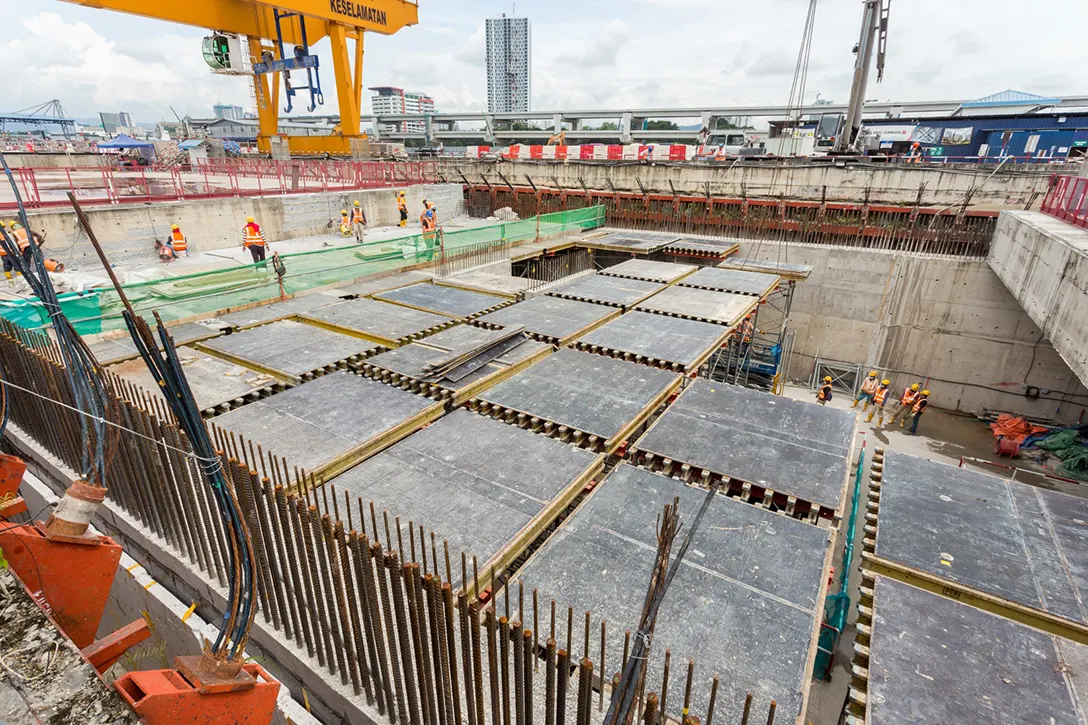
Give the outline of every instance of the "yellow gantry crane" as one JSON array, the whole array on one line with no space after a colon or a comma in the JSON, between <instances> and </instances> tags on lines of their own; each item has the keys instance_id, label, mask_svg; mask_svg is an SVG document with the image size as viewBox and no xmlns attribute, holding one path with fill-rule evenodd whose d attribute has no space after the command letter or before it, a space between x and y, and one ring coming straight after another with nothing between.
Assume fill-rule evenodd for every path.
<instances>
[{"instance_id":1,"label":"yellow gantry crane","mask_svg":"<svg viewBox=\"0 0 1088 725\"><path fill-rule=\"evenodd\" d=\"M328 36L331 45L340 120L338 132L331 136L286 136L290 153L350 155L359 149L362 95L362 74L365 31L388 35L418 22L418 5L402 0L64 0L82 6L116 11L208 29L219 34L205 40L205 57L212 67L231 74L252 76L259 122L258 149L267 154L280 139L278 132L281 85L290 111L292 96L299 90L290 84L290 71L306 72L311 111L322 101L317 59L309 47Z\"/></svg>"}]
</instances>

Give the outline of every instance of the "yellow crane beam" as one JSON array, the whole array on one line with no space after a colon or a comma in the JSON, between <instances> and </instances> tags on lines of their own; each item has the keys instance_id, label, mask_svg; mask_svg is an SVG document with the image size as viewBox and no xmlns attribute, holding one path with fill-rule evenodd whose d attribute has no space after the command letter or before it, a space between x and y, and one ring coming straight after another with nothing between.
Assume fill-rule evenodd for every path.
<instances>
[{"instance_id":1,"label":"yellow crane beam","mask_svg":"<svg viewBox=\"0 0 1088 725\"><path fill-rule=\"evenodd\" d=\"M281 21L281 36L284 43L294 45L302 43L301 23L305 22L306 40L311 45L326 37L330 39L340 117L340 132L332 136L286 137L291 153L327 153L346 156L353 151L353 141L360 137L364 32L390 35L407 26L418 24L418 5L407 0L179 0L64 0L85 7L116 11L196 27L248 36L251 62L260 62L262 51L269 50L278 58L276 45L261 42L276 40L275 9L301 15ZM278 73L253 76L259 121L258 148L263 152L270 152L273 138L278 135L280 78ZM354 51L349 51L349 39L355 39Z\"/></svg>"}]
</instances>

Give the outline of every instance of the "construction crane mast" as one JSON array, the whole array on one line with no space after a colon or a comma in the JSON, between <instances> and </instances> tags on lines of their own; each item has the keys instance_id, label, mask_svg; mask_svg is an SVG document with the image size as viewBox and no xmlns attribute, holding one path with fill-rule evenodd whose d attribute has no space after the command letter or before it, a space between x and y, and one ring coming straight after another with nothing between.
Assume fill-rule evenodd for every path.
<instances>
[{"instance_id":1,"label":"construction crane mast","mask_svg":"<svg viewBox=\"0 0 1088 725\"><path fill-rule=\"evenodd\" d=\"M855 49L856 59L848 108L831 150L833 154L862 153L859 143L861 134L864 103L874 49L876 53L877 82L882 81L885 59L889 9L891 0L863 0L863 16L859 40Z\"/></svg>"},{"instance_id":2,"label":"construction crane mast","mask_svg":"<svg viewBox=\"0 0 1088 725\"><path fill-rule=\"evenodd\" d=\"M290 71L306 72L311 111L322 101L317 58L309 48L327 36L330 40L340 119L338 132L330 136L286 136L287 145L292 154L316 154L351 155L359 146L362 96L362 72L365 32L391 35L404 27L418 23L418 4L404 0L185 0L181 2L162 2L158 0L65 0L78 5L121 12L208 29L230 42L206 43L205 56L211 66L217 65L233 74L251 76L254 86L259 124L258 149L268 154L278 139L281 85L290 111L292 97L296 91L290 84Z\"/></svg>"}]
</instances>

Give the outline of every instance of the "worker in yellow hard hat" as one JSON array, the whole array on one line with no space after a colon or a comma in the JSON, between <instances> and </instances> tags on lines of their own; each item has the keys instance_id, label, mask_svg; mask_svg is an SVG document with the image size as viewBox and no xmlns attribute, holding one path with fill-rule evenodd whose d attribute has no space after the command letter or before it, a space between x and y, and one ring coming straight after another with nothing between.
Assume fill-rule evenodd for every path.
<instances>
[{"instance_id":1,"label":"worker in yellow hard hat","mask_svg":"<svg viewBox=\"0 0 1088 725\"><path fill-rule=\"evenodd\" d=\"M177 254L183 252L188 256L187 250L188 246L187 240L177 224L173 224L171 228L171 234L166 244Z\"/></svg>"},{"instance_id":2,"label":"worker in yellow hard hat","mask_svg":"<svg viewBox=\"0 0 1088 725\"><path fill-rule=\"evenodd\" d=\"M400 218L399 225L401 227L406 227L408 216L408 208L406 202L404 190L399 190L396 195L398 209Z\"/></svg>"},{"instance_id":3,"label":"worker in yellow hard hat","mask_svg":"<svg viewBox=\"0 0 1088 725\"><path fill-rule=\"evenodd\" d=\"M350 217L346 209L341 209L341 218L339 226L340 233L344 237L351 236L351 224Z\"/></svg>"},{"instance_id":4,"label":"worker in yellow hard hat","mask_svg":"<svg viewBox=\"0 0 1088 725\"><path fill-rule=\"evenodd\" d=\"M928 398L931 392L927 389L921 391L920 395L913 405L911 410L912 420L912 424L909 433L912 435L916 435L919 420L928 406Z\"/></svg>"},{"instance_id":5,"label":"worker in yellow hard hat","mask_svg":"<svg viewBox=\"0 0 1088 725\"><path fill-rule=\"evenodd\" d=\"M365 231L365 226L367 222L365 215L358 200L354 200L351 214L351 226L356 238L359 243L363 242Z\"/></svg>"},{"instance_id":6,"label":"worker in yellow hard hat","mask_svg":"<svg viewBox=\"0 0 1088 725\"><path fill-rule=\"evenodd\" d=\"M878 426L883 425L885 410L885 406L890 390L890 379L883 379L880 383L873 395L873 410L869 411L866 423L871 422L875 413L879 412Z\"/></svg>"},{"instance_id":7,"label":"worker in yellow hard hat","mask_svg":"<svg viewBox=\"0 0 1088 725\"><path fill-rule=\"evenodd\" d=\"M28 232L18 220L12 220L7 223L10 230L8 236L18 247L20 251L20 255L23 262L24 268L28 268L31 262L32 254L30 247L30 237ZM14 264L5 255L3 269L4 267L5 277L12 279L11 273L14 268Z\"/></svg>"},{"instance_id":8,"label":"worker in yellow hard hat","mask_svg":"<svg viewBox=\"0 0 1088 725\"><path fill-rule=\"evenodd\" d=\"M901 418L901 428L905 425L906 418L910 413L914 404L920 396L920 384L914 383L905 389L903 393L898 400L897 404L889 421L890 424Z\"/></svg>"},{"instance_id":9,"label":"worker in yellow hard hat","mask_svg":"<svg viewBox=\"0 0 1088 725\"><path fill-rule=\"evenodd\" d=\"M245 225L243 228L243 247L250 251L254 263L264 263L266 256L267 241L260 225L256 223L253 216L247 216Z\"/></svg>"},{"instance_id":10,"label":"worker in yellow hard hat","mask_svg":"<svg viewBox=\"0 0 1088 725\"><path fill-rule=\"evenodd\" d=\"M862 383L859 394L854 401L851 407L856 407L860 402L864 401L862 412L866 411L869 405L873 400L874 394L878 386L878 371L872 369L866 378Z\"/></svg>"},{"instance_id":11,"label":"worker in yellow hard hat","mask_svg":"<svg viewBox=\"0 0 1088 725\"><path fill-rule=\"evenodd\" d=\"M823 379L823 384L820 388L817 394L817 400L820 405L826 405L826 403L832 399L832 380L831 376L825 376Z\"/></svg>"}]
</instances>

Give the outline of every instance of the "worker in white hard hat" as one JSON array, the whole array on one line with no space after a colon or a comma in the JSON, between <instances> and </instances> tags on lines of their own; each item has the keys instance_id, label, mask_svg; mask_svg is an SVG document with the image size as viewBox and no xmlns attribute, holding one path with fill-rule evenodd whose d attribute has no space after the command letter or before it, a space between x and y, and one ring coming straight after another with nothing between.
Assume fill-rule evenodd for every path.
<instances>
[{"instance_id":1,"label":"worker in white hard hat","mask_svg":"<svg viewBox=\"0 0 1088 725\"><path fill-rule=\"evenodd\" d=\"M879 384L878 379L878 371L872 369L866 378L862 383L859 394L855 399L851 407L856 408L860 402L864 401L862 412L865 412L872 401L876 390Z\"/></svg>"},{"instance_id":2,"label":"worker in white hard hat","mask_svg":"<svg viewBox=\"0 0 1088 725\"><path fill-rule=\"evenodd\" d=\"M817 400L820 405L826 405L826 403L832 399L832 380L831 376L825 376L823 379L823 384L820 388L817 394Z\"/></svg>"}]
</instances>

